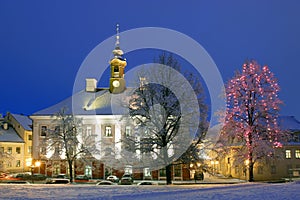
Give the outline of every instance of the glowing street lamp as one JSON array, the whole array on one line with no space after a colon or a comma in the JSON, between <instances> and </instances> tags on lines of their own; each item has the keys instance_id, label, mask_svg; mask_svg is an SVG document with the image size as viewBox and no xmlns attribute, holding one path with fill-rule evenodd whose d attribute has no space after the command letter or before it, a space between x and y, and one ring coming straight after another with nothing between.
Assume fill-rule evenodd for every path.
<instances>
[{"instance_id":1,"label":"glowing street lamp","mask_svg":"<svg viewBox=\"0 0 300 200\"><path fill-rule=\"evenodd\" d=\"M33 176L35 166L36 167L40 167L40 163L41 165L40 161L36 161L34 165L32 162L32 159L28 160L30 159L26 160L26 166L31 168L31 179L32 183L34 183Z\"/></svg>"}]
</instances>

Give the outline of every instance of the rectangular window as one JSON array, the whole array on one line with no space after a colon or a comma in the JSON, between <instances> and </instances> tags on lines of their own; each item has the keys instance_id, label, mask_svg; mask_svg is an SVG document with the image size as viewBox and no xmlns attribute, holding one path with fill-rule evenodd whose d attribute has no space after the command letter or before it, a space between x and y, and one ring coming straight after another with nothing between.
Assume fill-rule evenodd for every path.
<instances>
[{"instance_id":1,"label":"rectangular window","mask_svg":"<svg viewBox=\"0 0 300 200\"><path fill-rule=\"evenodd\" d=\"M41 132L40 136L45 137L46 137L47 133L47 126L41 126Z\"/></svg>"},{"instance_id":2,"label":"rectangular window","mask_svg":"<svg viewBox=\"0 0 300 200\"><path fill-rule=\"evenodd\" d=\"M166 169L164 168L162 169L160 169L159 172L159 176L162 177L166 177Z\"/></svg>"},{"instance_id":3,"label":"rectangular window","mask_svg":"<svg viewBox=\"0 0 300 200\"><path fill-rule=\"evenodd\" d=\"M273 165L271 167L271 174L276 174L277 172L276 171L276 167L277 166Z\"/></svg>"},{"instance_id":4,"label":"rectangular window","mask_svg":"<svg viewBox=\"0 0 300 200\"><path fill-rule=\"evenodd\" d=\"M32 146L28 146L28 154L31 154L32 152Z\"/></svg>"},{"instance_id":5,"label":"rectangular window","mask_svg":"<svg viewBox=\"0 0 300 200\"><path fill-rule=\"evenodd\" d=\"M131 136L131 127L130 126L126 126L125 129L125 135L126 137Z\"/></svg>"},{"instance_id":6,"label":"rectangular window","mask_svg":"<svg viewBox=\"0 0 300 200\"><path fill-rule=\"evenodd\" d=\"M16 153L19 154L21 153L21 148L20 147L16 147Z\"/></svg>"},{"instance_id":7,"label":"rectangular window","mask_svg":"<svg viewBox=\"0 0 300 200\"><path fill-rule=\"evenodd\" d=\"M28 136L28 140L31 141L32 139L32 135L30 133Z\"/></svg>"},{"instance_id":8,"label":"rectangular window","mask_svg":"<svg viewBox=\"0 0 300 200\"><path fill-rule=\"evenodd\" d=\"M92 127L87 127L86 132L86 136L91 136L92 134Z\"/></svg>"},{"instance_id":9,"label":"rectangular window","mask_svg":"<svg viewBox=\"0 0 300 200\"><path fill-rule=\"evenodd\" d=\"M7 153L11 154L12 152L12 147L8 147L7 149Z\"/></svg>"},{"instance_id":10,"label":"rectangular window","mask_svg":"<svg viewBox=\"0 0 300 200\"><path fill-rule=\"evenodd\" d=\"M292 169L292 165L288 164L290 165L287 165L287 173L288 175L292 175L293 173Z\"/></svg>"},{"instance_id":11,"label":"rectangular window","mask_svg":"<svg viewBox=\"0 0 300 200\"><path fill-rule=\"evenodd\" d=\"M7 167L10 168L8 167L12 167L12 165L10 161L7 162Z\"/></svg>"},{"instance_id":12,"label":"rectangular window","mask_svg":"<svg viewBox=\"0 0 300 200\"><path fill-rule=\"evenodd\" d=\"M295 151L295 157L296 159L300 159L300 150L298 149L296 150Z\"/></svg>"},{"instance_id":13,"label":"rectangular window","mask_svg":"<svg viewBox=\"0 0 300 200\"><path fill-rule=\"evenodd\" d=\"M262 166L258 166L258 174L263 174L263 167Z\"/></svg>"},{"instance_id":14,"label":"rectangular window","mask_svg":"<svg viewBox=\"0 0 300 200\"><path fill-rule=\"evenodd\" d=\"M4 153L4 147L0 147L0 153Z\"/></svg>"},{"instance_id":15,"label":"rectangular window","mask_svg":"<svg viewBox=\"0 0 300 200\"><path fill-rule=\"evenodd\" d=\"M112 137L112 130L111 126L106 126L105 129L105 136L108 137Z\"/></svg>"},{"instance_id":16,"label":"rectangular window","mask_svg":"<svg viewBox=\"0 0 300 200\"><path fill-rule=\"evenodd\" d=\"M181 169L181 165L175 165L174 168L174 176L177 177L181 177L182 176L181 171L182 173Z\"/></svg>"},{"instance_id":17,"label":"rectangular window","mask_svg":"<svg viewBox=\"0 0 300 200\"><path fill-rule=\"evenodd\" d=\"M285 157L288 159L292 158L291 157L291 150L286 150L285 153Z\"/></svg>"},{"instance_id":18,"label":"rectangular window","mask_svg":"<svg viewBox=\"0 0 300 200\"><path fill-rule=\"evenodd\" d=\"M46 147L41 147L40 152L42 155L46 155Z\"/></svg>"},{"instance_id":19,"label":"rectangular window","mask_svg":"<svg viewBox=\"0 0 300 200\"><path fill-rule=\"evenodd\" d=\"M16 167L20 167L21 165L21 164L20 160L17 160L16 163Z\"/></svg>"}]
</instances>

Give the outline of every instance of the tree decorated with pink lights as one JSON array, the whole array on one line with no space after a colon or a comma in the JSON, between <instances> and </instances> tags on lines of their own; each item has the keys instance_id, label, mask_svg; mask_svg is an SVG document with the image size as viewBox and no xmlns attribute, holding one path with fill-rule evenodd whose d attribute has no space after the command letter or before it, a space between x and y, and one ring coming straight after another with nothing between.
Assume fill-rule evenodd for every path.
<instances>
[{"instance_id":1,"label":"tree decorated with pink lights","mask_svg":"<svg viewBox=\"0 0 300 200\"><path fill-rule=\"evenodd\" d=\"M233 150L235 160L240 163L244 163L248 169L248 181L254 181L254 175L253 171L255 162L261 159L267 159L273 157L275 149L281 147L282 135L277 122L279 107L282 102L278 97L278 93L280 88L274 75L270 70L268 66L261 67L256 61L246 61L242 67L242 72L236 72L235 76L227 83L226 88L227 107L224 124L221 135L221 144Z\"/></svg>"}]
</instances>

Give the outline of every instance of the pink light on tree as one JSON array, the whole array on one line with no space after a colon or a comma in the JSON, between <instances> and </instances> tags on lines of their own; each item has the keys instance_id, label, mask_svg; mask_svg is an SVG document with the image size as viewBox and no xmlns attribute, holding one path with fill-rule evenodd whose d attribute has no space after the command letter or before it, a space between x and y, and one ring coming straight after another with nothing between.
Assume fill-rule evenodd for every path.
<instances>
[{"instance_id":1,"label":"pink light on tree","mask_svg":"<svg viewBox=\"0 0 300 200\"><path fill-rule=\"evenodd\" d=\"M254 177L253 168L256 161L263 158L268 158L274 156L274 150L282 146L281 143L282 135L277 122L279 107L282 102L278 97L278 93L280 89L276 79L267 66L262 67L255 61L248 61L242 65L242 72L236 72L235 76L227 83L226 87L227 107L224 124L221 135L221 142L228 147L235 146L234 151L235 159L244 162L247 166L249 170L248 177L248 181L254 181Z\"/></svg>"}]
</instances>

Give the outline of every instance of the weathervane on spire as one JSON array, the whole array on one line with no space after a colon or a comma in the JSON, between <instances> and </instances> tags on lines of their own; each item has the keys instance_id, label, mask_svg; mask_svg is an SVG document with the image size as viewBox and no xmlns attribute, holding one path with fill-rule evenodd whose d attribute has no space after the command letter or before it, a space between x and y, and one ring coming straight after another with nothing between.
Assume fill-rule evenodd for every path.
<instances>
[{"instance_id":1,"label":"weathervane on spire","mask_svg":"<svg viewBox=\"0 0 300 200\"><path fill-rule=\"evenodd\" d=\"M115 50L114 48L113 53L115 58L119 58L123 59L122 56L124 54L122 50L120 48L120 43L119 28L119 24L117 24L116 27L116 37Z\"/></svg>"},{"instance_id":2,"label":"weathervane on spire","mask_svg":"<svg viewBox=\"0 0 300 200\"><path fill-rule=\"evenodd\" d=\"M117 24L116 27L116 39L115 48L120 48L119 45L120 43L119 38L120 40L119 35L119 24Z\"/></svg>"}]
</instances>

